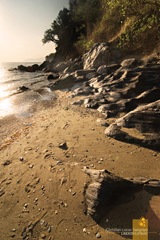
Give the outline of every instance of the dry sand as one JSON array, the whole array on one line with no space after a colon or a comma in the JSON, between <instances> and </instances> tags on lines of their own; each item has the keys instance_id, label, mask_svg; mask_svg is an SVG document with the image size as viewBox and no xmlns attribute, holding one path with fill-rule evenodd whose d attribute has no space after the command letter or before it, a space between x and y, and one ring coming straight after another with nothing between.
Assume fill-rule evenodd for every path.
<instances>
[{"instance_id":1,"label":"dry sand","mask_svg":"<svg viewBox=\"0 0 160 240\"><path fill-rule=\"evenodd\" d=\"M143 177L160 179L160 154L151 150L134 145L124 143L105 137L104 132L105 128L96 121L102 117L95 111L72 105L67 97L67 93L57 92L59 97L51 108L44 108L34 114L32 118L19 119L11 118L7 124L1 124L0 178L0 240L18 239L29 239L40 240L40 239L69 240L96 239L96 232L100 233L101 239L110 240L114 240L131 239L131 236L124 237L114 232L109 232L105 229L112 228L130 228L133 218L145 217L149 219L149 230L153 232L160 232L160 197L151 195L145 192L137 193L135 199L119 205L110 211L106 216L106 221L99 226L88 216L84 215L84 203L83 188L88 178L83 171L84 166L97 169L106 169L111 172L122 177ZM149 240L158 240L160 237L156 234L150 234ZM67 143L67 149L63 150L58 145L62 143ZM27 238L26 233L31 236Z\"/></svg>"}]
</instances>

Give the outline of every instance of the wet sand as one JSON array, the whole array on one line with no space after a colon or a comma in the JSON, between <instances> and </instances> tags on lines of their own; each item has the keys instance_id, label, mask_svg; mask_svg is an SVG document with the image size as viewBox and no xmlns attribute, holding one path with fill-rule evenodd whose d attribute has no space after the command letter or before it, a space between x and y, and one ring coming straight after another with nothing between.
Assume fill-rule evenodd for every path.
<instances>
[{"instance_id":1,"label":"wet sand","mask_svg":"<svg viewBox=\"0 0 160 240\"><path fill-rule=\"evenodd\" d=\"M124 143L108 138L104 134L105 128L99 123L102 116L94 110L89 110L79 106L75 106L71 104L71 99L67 97L70 93L57 91L58 97L50 108L41 107L31 118L18 119L13 117L1 125L0 172L0 239L4 240L13 239L33 239L37 240L41 239L70 240L95 239L98 232L103 240L114 240L131 239L131 236L124 237L114 232L109 232L105 229L120 227L131 227L132 219L135 218L146 217L149 221L150 231L156 232L160 232L160 224L159 226L160 214L159 208L160 202L160 197L144 193L138 193L133 201L123 204L118 205L107 214L105 224L97 225L90 217L85 215L84 210L84 203L83 188L89 177L83 171L84 166L97 169L106 169L121 177L138 177L155 178L160 179L159 171L160 167L160 154L154 151L134 145ZM159 239L157 234L151 234L149 240L157 240Z\"/></svg>"}]
</instances>

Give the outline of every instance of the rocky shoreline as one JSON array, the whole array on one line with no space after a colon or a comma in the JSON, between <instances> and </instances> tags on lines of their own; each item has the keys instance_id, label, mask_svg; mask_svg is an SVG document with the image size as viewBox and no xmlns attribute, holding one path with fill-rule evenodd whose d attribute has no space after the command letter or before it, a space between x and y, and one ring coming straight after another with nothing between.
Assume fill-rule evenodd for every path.
<instances>
[{"instance_id":1,"label":"rocky shoreline","mask_svg":"<svg viewBox=\"0 0 160 240\"><path fill-rule=\"evenodd\" d=\"M93 48L80 59L59 64L53 67L54 71L59 71L60 79L50 86L52 90L63 88L64 83L70 82L71 86L68 90L72 91L74 84L81 83L80 87L75 89L72 95L73 99L79 95L81 100L73 101L73 104L82 105L83 103L85 107L95 109L103 114L105 119L115 118L115 122L108 127L105 132L106 135L115 139L139 145L145 147L160 151L160 126L159 122L160 116L160 59L138 60L134 58L122 60L123 62L108 64L113 61L113 57L108 46L104 44L95 44ZM136 138L130 134L130 129L135 129L139 131L140 137Z\"/></svg>"},{"instance_id":2,"label":"rocky shoreline","mask_svg":"<svg viewBox=\"0 0 160 240\"><path fill-rule=\"evenodd\" d=\"M48 80L55 82L48 85L52 91L65 88L73 92L72 98L79 96L82 98L72 103L74 104L83 105L87 108L95 109L102 113L106 119L114 118L115 122L108 127L105 132L106 135L115 139L139 145L160 151L160 127L159 123L160 113L160 59L138 60L134 58L126 59L120 62L120 53L115 52L105 43L100 44L95 44L89 52L85 54L80 58L66 62L55 64L45 62L40 65L27 67L26 72L29 69L42 70L50 72L48 75ZM125 130L135 129L138 130L140 134L140 138L136 138L126 131ZM18 69L25 72L25 67L19 66ZM24 85L22 90L26 90ZM75 84L79 82L79 86ZM74 91L74 86L77 86Z\"/></svg>"}]
</instances>

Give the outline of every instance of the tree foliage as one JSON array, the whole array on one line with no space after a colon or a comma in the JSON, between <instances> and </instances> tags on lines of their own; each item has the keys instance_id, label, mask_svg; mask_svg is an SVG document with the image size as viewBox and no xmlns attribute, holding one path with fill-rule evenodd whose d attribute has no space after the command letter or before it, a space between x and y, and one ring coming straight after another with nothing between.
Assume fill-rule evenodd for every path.
<instances>
[{"instance_id":1,"label":"tree foliage","mask_svg":"<svg viewBox=\"0 0 160 240\"><path fill-rule=\"evenodd\" d=\"M144 44L151 39L149 39L152 35L155 42L159 41L160 31L160 0L136 0L132 1L128 0L102 0L103 7L104 11L104 16L102 16L107 18L106 24L106 28L109 29L108 23L115 18L117 14L119 21L111 25L118 30L122 32L119 37L119 46L126 48L127 47L132 47ZM110 35L111 33L109 30L106 34Z\"/></svg>"},{"instance_id":2,"label":"tree foliage","mask_svg":"<svg viewBox=\"0 0 160 240\"><path fill-rule=\"evenodd\" d=\"M43 43L46 43L51 41L58 45L62 38L64 33L68 27L69 27L71 18L70 17L70 11L66 8L64 8L64 9L60 11L56 19L51 24L51 28L47 29L44 34L44 36L42 40Z\"/></svg>"},{"instance_id":3,"label":"tree foliage","mask_svg":"<svg viewBox=\"0 0 160 240\"><path fill-rule=\"evenodd\" d=\"M160 37L160 0L89 0L69 0L69 9L65 8L60 11L56 19L52 23L50 28L45 31L42 42L46 43L51 41L55 43L57 47L57 51L62 51L67 54L74 51L78 48L84 50L84 51L97 41L115 41L121 47L126 48L145 44L152 36L153 44L159 41Z\"/></svg>"}]
</instances>

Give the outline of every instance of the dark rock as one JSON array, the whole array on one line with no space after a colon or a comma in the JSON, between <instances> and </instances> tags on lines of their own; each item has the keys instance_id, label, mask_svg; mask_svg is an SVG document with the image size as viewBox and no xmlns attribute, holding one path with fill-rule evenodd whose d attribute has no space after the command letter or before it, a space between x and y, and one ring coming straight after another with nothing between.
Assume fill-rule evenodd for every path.
<instances>
[{"instance_id":1,"label":"dark rock","mask_svg":"<svg viewBox=\"0 0 160 240\"><path fill-rule=\"evenodd\" d=\"M19 65L18 68L19 71L28 71L28 67L21 65Z\"/></svg>"},{"instance_id":2,"label":"dark rock","mask_svg":"<svg viewBox=\"0 0 160 240\"><path fill-rule=\"evenodd\" d=\"M86 168L83 170L88 174L90 178L84 189L84 194L86 210L87 214L91 216L98 224L102 218L115 206L119 204L119 199L121 203L125 201L128 197L128 195L132 196L136 192L144 190L155 195L160 194L160 187L159 180L154 179L154 181L151 179L138 178L132 179L125 179L117 176L113 174L106 170L94 170Z\"/></svg>"},{"instance_id":3,"label":"dark rock","mask_svg":"<svg viewBox=\"0 0 160 240\"><path fill-rule=\"evenodd\" d=\"M59 76L58 74L50 73L47 78L49 80L54 80L60 77Z\"/></svg>"},{"instance_id":4,"label":"dark rock","mask_svg":"<svg viewBox=\"0 0 160 240\"><path fill-rule=\"evenodd\" d=\"M109 74L113 73L122 66L119 64L111 64L113 65L108 65L107 68L107 73Z\"/></svg>"},{"instance_id":5,"label":"dark rock","mask_svg":"<svg viewBox=\"0 0 160 240\"><path fill-rule=\"evenodd\" d=\"M3 166L7 166L11 164L13 162L11 160L7 160L2 163Z\"/></svg>"},{"instance_id":6,"label":"dark rock","mask_svg":"<svg viewBox=\"0 0 160 240\"><path fill-rule=\"evenodd\" d=\"M39 65L39 69L37 69L43 71L48 69L46 68L49 68L50 64L50 62L48 61L44 61L43 63Z\"/></svg>"},{"instance_id":7,"label":"dark rock","mask_svg":"<svg viewBox=\"0 0 160 240\"><path fill-rule=\"evenodd\" d=\"M23 85L24 86L19 87L18 90L18 91L22 91L23 92L29 90L29 88Z\"/></svg>"},{"instance_id":8,"label":"dark rock","mask_svg":"<svg viewBox=\"0 0 160 240\"><path fill-rule=\"evenodd\" d=\"M3 188L1 188L0 191L0 197L5 194L5 192Z\"/></svg>"},{"instance_id":9,"label":"dark rock","mask_svg":"<svg viewBox=\"0 0 160 240\"><path fill-rule=\"evenodd\" d=\"M58 147L64 150L67 150L68 148L67 143L65 141L64 143L60 143Z\"/></svg>"},{"instance_id":10,"label":"dark rock","mask_svg":"<svg viewBox=\"0 0 160 240\"><path fill-rule=\"evenodd\" d=\"M146 91L136 97L135 99L138 104L142 104L149 103L156 101L160 99L160 89L158 88L154 88L150 90L148 90Z\"/></svg>"},{"instance_id":11,"label":"dark rock","mask_svg":"<svg viewBox=\"0 0 160 240\"><path fill-rule=\"evenodd\" d=\"M38 64L34 64L30 66L27 66L19 65L18 68L19 71L28 72L35 72L39 70L40 70L39 67L39 65Z\"/></svg>"}]
</instances>

